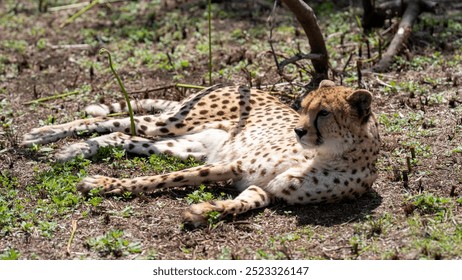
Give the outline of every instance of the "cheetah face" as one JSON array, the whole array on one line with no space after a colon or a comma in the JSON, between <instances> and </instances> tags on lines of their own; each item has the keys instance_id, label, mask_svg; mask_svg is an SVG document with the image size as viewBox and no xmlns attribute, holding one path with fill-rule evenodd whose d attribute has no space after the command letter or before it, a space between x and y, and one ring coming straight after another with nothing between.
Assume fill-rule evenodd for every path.
<instances>
[{"instance_id":1,"label":"cheetah face","mask_svg":"<svg viewBox=\"0 0 462 280\"><path fill-rule=\"evenodd\" d=\"M371 93L365 90L354 90L346 87L336 86L330 81L323 81L318 89L312 92L303 100L299 123L294 130L298 141L304 148L315 148L321 153L335 154L339 155L352 148L355 139L358 139L363 132L371 114L370 108L372 99Z\"/></svg>"}]
</instances>

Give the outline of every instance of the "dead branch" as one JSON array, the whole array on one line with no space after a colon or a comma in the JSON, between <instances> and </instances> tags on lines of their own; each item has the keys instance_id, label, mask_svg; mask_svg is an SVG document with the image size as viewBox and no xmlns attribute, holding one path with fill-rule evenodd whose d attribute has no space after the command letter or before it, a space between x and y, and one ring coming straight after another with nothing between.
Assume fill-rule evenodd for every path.
<instances>
[{"instance_id":1,"label":"dead branch","mask_svg":"<svg viewBox=\"0 0 462 280\"><path fill-rule=\"evenodd\" d=\"M383 72L387 70L391 65L393 61L394 56L398 54L398 53L406 43L410 35L412 30L412 26L417 17L420 13L421 9L418 1L409 2L407 6L399 26L398 30L395 35L387 50L383 55L381 60L373 67L373 70L377 72Z\"/></svg>"},{"instance_id":2,"label":"dead branch","mask_svg":"<svg viewBox=\"0 0 462 280\"><path fill-rule=\"evenodd\" d=\"M86 6L90 4L92 2L91 1L87 1L83 2L60 6L53 7L49 7L47 10L47 11L52 12L56 12L65 10L81 8ZM126 2L130 0L113 0L111 1L99 1L98 5L109 4L114 4L120 2Z\"/></svg>"},{"instance_id":3,"label":"dead branch","mask_svg":"<svg viewBox=\"0 0 462 280\"><path fill-rule=\"evenodd\" d=\"M314 60L319 60L323 58L323 55L319 54L311 53L309 54L299 53L279 63L278 64L278 71L280 71L281 72L286 65L295 63L296 62L303 59L309 59L313 61Z\"/></svg>"},{"instance_id":4,"label":"dead branch","mask_svg":"<svg viewBox=\"0 0 462 280\"><path fill-rule=\"evenodd\" d=\"M434 12L439 3L427 0L393 0L384 2L375 7L372 4L372 0L362 0L364 12L363 17L363 27L366 34L373 27L377 27L384 24L386 17L400 16L403 15L397 31L387 50L380 60L373 68L374 71L379 72L386 72L392 63L394 56L399 53L407 42L412 30L412 26L417 17L423 12ZM379 49L379 53L381 54L381 49Z\"/></svg>"},{"instance_id":5,"label":"dead branch","mask_svg":"<svg viewBox=\"0 0 462 280\"><path fill-rule=\"evenodd\" d=\"M303 29L308 39L312 54L320 55L321 59L318 56L310 58L315 71L312 83L316 84L328 77L328 55L325 43L315 15L313 9L304 2L300 0L281 0L291 11L296 17Z\"/></svg>"}]
</instances>

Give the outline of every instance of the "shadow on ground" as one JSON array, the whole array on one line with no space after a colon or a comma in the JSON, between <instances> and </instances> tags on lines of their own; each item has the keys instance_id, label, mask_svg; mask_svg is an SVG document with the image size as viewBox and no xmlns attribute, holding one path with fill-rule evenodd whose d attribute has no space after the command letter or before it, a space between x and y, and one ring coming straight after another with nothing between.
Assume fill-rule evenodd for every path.
<instances>
[{"instance_id":1,"label":"shadow on ground","mask_svg":"<svg viewBox=\"0 0 462 280\"><path fill-rule=\"evenodd\" d=\"M339 203L329 204L302 205L294 206L288 206L276 211L281 214L291 211L291 214L297 217L298 226L311 225L332 226L347 223L362 221L366 216L371 214L382 202L382 198L376 191L372 190L358 199Z\"/></svg>"}]
</instances>

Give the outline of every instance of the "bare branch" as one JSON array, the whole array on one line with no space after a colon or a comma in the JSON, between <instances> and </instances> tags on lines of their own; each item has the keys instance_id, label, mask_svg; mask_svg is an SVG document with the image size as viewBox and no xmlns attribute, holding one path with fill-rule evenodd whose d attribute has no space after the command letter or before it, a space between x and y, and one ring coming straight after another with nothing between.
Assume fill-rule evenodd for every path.
<instances>
[{"instance_id":1,"label":"bare branch","mask_svg":"<svg viewBox=\"0 0 462 280\"><path fill-rule=\"evenodd\" d=\"M304 30L305 33L308 38L312 53L322 55L321 59L310 58L316 73L314 78L315 82L319 82L323 79L326 79L328 76L328 55L327 50L322 33L318 25L316 17L314 13L313 9L304 2L300 0L281 0L291 11L296 17L298 21Z\"/></svg>"},{"instance_id":2,"label":"bare branch","mask_svg":"<svg viewBox=\"0 0 462 280\"><path fill-rule=\"evenodd\" d=\"M278 71L282 71L285 66L289 64L291 64L303 59L309 59L313 61L314 60L319 60L323 59L324 56L321 54L317 54L313 53L307 54L299 53L279 63L278 67Z\"/></svg>"},{"instance_id":3,"label":"bare branch","mask_svg":"<svg viewBox=\"0 0 462 280\"><path fill-rule=\"evenodd\" d=\"M380 61L372 69L377 72L383 72L387 70L391 65L393 61L394 56L401 50L403 46L407 41L410 35L412 30L412 26L415 20L421 11L419 3L417 1L413 1L408 4L399 26L398 30L395 35L387 50Z\"/></svg>"}]
</instances>

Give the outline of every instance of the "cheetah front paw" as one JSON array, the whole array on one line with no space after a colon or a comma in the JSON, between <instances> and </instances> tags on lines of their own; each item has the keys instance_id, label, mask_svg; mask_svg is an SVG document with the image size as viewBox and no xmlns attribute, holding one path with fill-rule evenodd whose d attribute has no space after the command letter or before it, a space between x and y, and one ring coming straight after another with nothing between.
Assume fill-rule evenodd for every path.
<instances>
[{"instance_id":1,"label":"cheetah front paw","mask_svg":"<svg viewBox=\"0 0 462 280\"><path fill-rule=\"evenodd\" d=\"M23 146L27 146L25 147L31 146L35 144L44 144L56 141L61 138L60 135L61 131L57 129L55 129L50 126L44 126L46 127L42 127L33 129L28 133L23 136L23 140L21 144Z\"/></svg>"},{"instance_id":2,"label":"cheetah front paw","mask_svg":"<svg viewBox=\"0 0 462 280\"><path fill-rule=\"evenodd\" d=\"M82 142L84 143L76 143L64 148L56 153L55 152L54 157L58 162L63 162L71 160L71 159L81 155L85 157L86 158L91 157L92 153L90 146L86 143Z\"/></svg>"},{"instance_id":3,"label":"cheetah front paw","mask_svg":"<svg viewBox=\"0 0 462 280\"><path fill-rule=\"evenodd\" d=\"M101 194L122 194L125 190L122 185L118 179L108 177L99 175L94 176L85 178L76 186L77 190L85 194L90 192L92 189L101 188Z\"/></svg>"}]
</instances>

